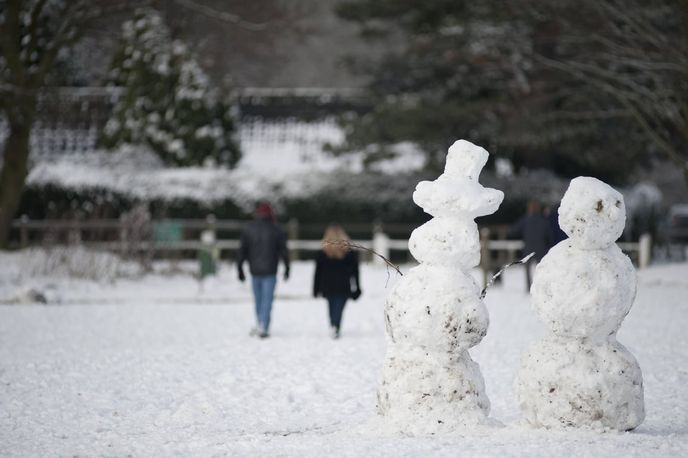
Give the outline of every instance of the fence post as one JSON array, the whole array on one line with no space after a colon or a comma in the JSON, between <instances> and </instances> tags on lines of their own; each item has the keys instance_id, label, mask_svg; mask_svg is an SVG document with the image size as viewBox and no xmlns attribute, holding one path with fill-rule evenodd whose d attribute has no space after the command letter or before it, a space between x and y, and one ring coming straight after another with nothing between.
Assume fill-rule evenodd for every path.
<instances>
[{"instance_id":1,"label":"fence post","mask_svg":"<svg viewBox=\"0 0 688 458\"><path fill-rule=\"evenodd\" d=\"M211 213L206 216L206 222L207 226L205 230L202 231L200 235L201 241L203 245L210 247L213 254L219 260L221 252L217 247L217 220L214 214Z\"/></svg>"},{"instance_id":2,"label":"fence post","mask_svg":"<svg viewBox=\"0 0 688 458\"><path fill-rule=\"evenodd\" d=\"M71 223L71 227L68 232L68 245L80 245L82 240L81 214L77 213Z\"/></svg>"},{"instance_id":3,"label":"fence post","mask_svg":"<svg viewBox=\"0 0 688 458\"><path fill-rule=\"evenodd\" d=\"M20 219L20 244L21 248L27 248L29 240L28 229L28 225L29 219L27 215L22 215Z\"/></svg>"},{"instance_id":4,"label":"fence post","mask_svg":"<svg viewBox=\"0 0 688 458\"><path fill-rule=\"evenodd\" d=\"M128 233L124 219L124 215L121 215L117 223L119 239L119 250L121 258L126 258L128 255Z\"/></svg>"},{"instance_id":5,"label":"fence post","mask_svg":"<svg viewBox=\"0 0 688 458\"><path fill-rule=\"evenodd\" d=\"M209 240L212 240L213 245L217 239L216 230L216 224L217 220L214 214L208 214L206 217L206 221L207 227L204 233L206 233L205 237ZM203 238L203 232L201 237Z\"/></svg>"},{"instance_id":6,"label":"fence post","mask_svg":"<svg viewBox=\"0 0 688 458\"><path fill-rule=\"evenodd\" d=\"M480 266L483 276L483 287L486 287L489 279L490 263L489 243L490 237L490 229L486 227L480 228Z\"/></svg>"},{"instance_id":7,"label":"fence post","mask_svg":"<svg viewBox=\"0 0 688 458\"><path fill-rule=\"evenodd\" d=\"M216 242L216 219L213 214L209 214L206 218L207 228L201 232L201 247L198 252L199 266L199 281L210 275L216 275L217 271L217 266L220 255Z\"/></svg>"},{"instance_id":8,"label":"fence post","mask_svg":"<svg viewBox=\"0 0 688 458\"><path fill-rule=\"evenodd\" d=\"M639 268L642 269L646 268L650 265L651 255L652 238L649 233L645 233L640 236L639 243L639 251L638 260Z\"/></svg>"},{"instance_id":9,"label":"fence post","mask_svg":"<svg viewBox=\"0 0 688 458\"><path fill-rule=\"evenodd\" d=\"M378 222L374 224L373 232L374 230L372 243L373 247L373 251L386 258L389 259L390 253L389 236L383 232L382 224ZM373 259L374 264L385 264L385 261L378 256L374 256Z\"/></svg>"},{"instance_id":10,"label":"fence post","mask_svg":"<svg viewBox=\"0 0 688 458\"><path fill-rule=\"evenodd\" d=\"M293 240L294 241L299 240L299 223L297 219L293 218L288 221L287 226L288 236L289 240ZM293 248L290 253L290 260L298 260L300 257L300 252L297 248Z\"/></svg>"}]
</instances>

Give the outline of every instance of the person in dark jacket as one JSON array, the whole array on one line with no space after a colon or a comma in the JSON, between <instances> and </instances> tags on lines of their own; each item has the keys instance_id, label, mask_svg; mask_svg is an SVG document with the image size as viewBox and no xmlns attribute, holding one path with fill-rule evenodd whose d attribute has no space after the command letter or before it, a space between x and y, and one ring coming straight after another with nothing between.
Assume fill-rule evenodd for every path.
<instances>
[{"instance_id":1,"label":"person in dark jacket","mask_svg":"<svg viewBox=\"0 0 688 458\"><path fill-rule=\"evenodd\" d=\"M357 253L351 250L346 244L349 240L348 236L340 226L330 225L325 232L322 243L322 250L317 254L313 288L313 297L323 296L327 299L328 304L332 338L337 339L340 335L341 322L344 308L349 298L358 299L361 294L358 258Z\"/></svg>"},{"instance_id":2,"label":"person in dark jacket","mask_svg":"<svg viewBox=\"0 0 688 458\"><path fill-rule=\"evenodd\" d=\"M265 338L269 336L269 327L279 258L284 262L284 281L288 280L290 270L289 255L286 244L286 235L274 220L274 215L271 205L266 202L258 202L255 213L255 220L247 225L242 232L237 264L239 281L244 282L246 277L243 268L244 261L248 262L251 275L255 303L257 322L257 327L252 330L250 334Z\"/></svg>"},{"instance_id":3,"label":"person in dark jacket","mask_svg":"<svg viewBox=\"0 0 688 458\"><path fill-rule=\"evenodd\" d=\"M524 255L535 253L534 256L525 264L527 289L529 290L532 282L531 272L532 266L541 260L552 245L552 241L554 236L549 220L542 214L542 208L539 202L533 200L528 203L527 214L508 229L507 238L519 238L523 240L524 244Z\"/></svg>"},{"instance_id":4,"label":"person in dark jacket","mask_svg":"<svg viewBox=\"0 0 688 458\"><path fill-rule=\"evenodd\" d=\"M558 219L558 207L547 207L543 212L550 225L550 228L552 236L550 249L557 244L562 241L568 238L567 234L562 230L559 224Z\"/></svg>"}]
</instances>

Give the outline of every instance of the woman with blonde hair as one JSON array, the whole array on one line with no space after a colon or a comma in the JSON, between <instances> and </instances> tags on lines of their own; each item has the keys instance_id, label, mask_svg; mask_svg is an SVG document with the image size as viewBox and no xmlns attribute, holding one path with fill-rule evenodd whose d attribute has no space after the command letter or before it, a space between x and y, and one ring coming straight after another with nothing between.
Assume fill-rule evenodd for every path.
<instances>
[{"instance_id":1,"label":"woman with blonde hair","mask_svg":"<svg viewBox=\"0 0 688 458\"><path fill-rule=\"evenodd\" d=\"M317 254L313 290L314 297L322 296L326 298L328 302L332 338L339 338L341 322L344 307L349 298L357 299L361 294L359 275L358 257L356 252L350 249L348 235L339 225L331 225L326 228L322 241L322 250Z\"/></svg>"}]
</instances>

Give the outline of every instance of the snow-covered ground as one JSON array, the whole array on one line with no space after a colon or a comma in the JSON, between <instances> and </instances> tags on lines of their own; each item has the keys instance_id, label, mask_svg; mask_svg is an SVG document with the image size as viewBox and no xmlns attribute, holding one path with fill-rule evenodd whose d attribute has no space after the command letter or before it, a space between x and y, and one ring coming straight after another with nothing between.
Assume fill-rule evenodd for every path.
<instances>
[{"instance_id":1,"label":"snow-covered ground","mask_svg":"<svg viewBox=\"0 0 688 458\"><path fill-rule=\"evenodd\" d=\"M309 297L313 264L295 263L289 282L280 281L273 316L272 338L260 341L247 335L253 321L250 287L238 282L230 265L224 265L218 278L207 282L202 292L194 278L184 274L153 275L104 283L60 277L22 276L17 272L15 256L0 253L0 316L0 456L501 456L688 456L688 264L656 266L641 272L637 301L620 330L618 339L636 356L644 373L647 419L636 431L625 433L532 430L520 424L521 417L512 388L521 353L544 331L529 305L522 270L509 270L503 283L490 290L485 301L492 317L488 335L471 353L482 368L492 406L491 416L506 426L475 430L449 437L414 438L380 437L367 423L373 414L384 351L382 307L389 286L398 279L383 267L365 265L362 272L363 296L346 307L341 340L328 339L325 302ZM19 283L49 291L50 305L8 303Z\"/></svg>"}]
</instances>

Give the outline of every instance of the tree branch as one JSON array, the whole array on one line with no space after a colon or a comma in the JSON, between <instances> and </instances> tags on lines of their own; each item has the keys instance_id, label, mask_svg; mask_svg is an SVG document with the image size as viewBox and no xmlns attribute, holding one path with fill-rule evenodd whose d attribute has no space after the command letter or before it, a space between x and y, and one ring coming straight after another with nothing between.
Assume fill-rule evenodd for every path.
<instances>
[{"instance_id":1,"label":"tree branch","mask_svg":"<svg viewBox=\"0 0 688 458\"><path fill-rule=\"evenodd\" d=\"M680 155L673 145L661 137L661 136L651 125L639 109L629 100L620 95L613 94L611 95L616 95L617 100L628 109L633 117L650 138L652 142L656 144L659 148L663 150L668 157L674 161L677 165L683 169L684 174L688 175L688 161Z\"/></svg>"},{"instance_id":2,"label":"tree branch","mask_svg":"<svg viewBox=\"0 0 688 458\"><path fill-rule=\"evenodd\" d=\"M63 12L63 18L49 46L44 53L39 63L36 71L31 73L31 85L35 87L41 86L44 79L47 73L53 65L60 50L73 39L77 38L71 34L76 34L74 19L84 4L81 2L69 2Z\"/></svg>"},{"instance_id":3,"label":"tree branch","mask_svg":"<svg viewBox=\"0 0 688 458\"><path fill-rule=\"evenodd\" d=\"M535 254L535 252L531 252L531 253L527 255L521 259L507 264L502 267L498 272L493 275L482 290L480 295L480 299L485 299L487 291L493 285L497 278L503 274L506 270L514 265L527 263Z\"/></svg>"},{"instance_id":4,"label":"tree branch","mask_svg":"<svg viewBox=\"0 0 688 458\"><path fill-rule=\"evenodd\" d=\"M30 23L28 29L28 34L30 38L28 55L31 55L38 47L38 38L36 35L38 21L42 12L44 7L48 0L38 0L30 14Z\"/></svg>"},{"instance_id":5,"label":"tree branch","mask_svg":"<svg viewBox=\"0 0 688 458\"><path fill-rule=\"evenodd\" d=\"M637 32L637 35L643 37L645 41L659 49L672 46L657 28L653 26L650 20L643 21L638 18L643 17L649 19L646 12L642 15L634 15L628 13L628 5L617 5L612 2L595 2L595 4L600 6L603 10L612 15L624 23ZM622 31L620 36L629 37L628 31ZM602 12L603 17L609 17Z\"/></svg>"},{"instance_id":6,"label":"tree branch","mask_svg":"<svg viewBox=\"0 0 688 458\"><path fill-rule=\"evenodd\" d=\"M122 0L118 1L109 1L106 6L100 6L96 8L91 7L86 9L83 19L83 26L85 26L87 22L98 19L105 18L113 14L125 12L138 8L150 6L153 2L152 0Z\"/></svg>"},{"instance_id":7,"label":"tree branch","mask_svg":"<svg viewBox=\"0 0 688 458\"><path fill-rule=\"evenodd\" d=\"M238 15L223 11L217 10L206 5L201 4L193 0L172 0L177 4L191 10L209 17L233 24L251 31L261 31L266 29L268 24L266 23L256 23L245 20Z\"/></svg>"},{"instance_id":8,"label":"tree branch","mask_svg":"<svg viewBox=\"0 0 688 458\"><path fill-rule=\"evenodd\" d=\"M662 150L665 155L688 174L688 162L671 143L664 138L650 123L643 112L657 111L656 106L658 102L656 98L650 96L648 101L631 90L630 92L619 89L618 85L622 84L622 78L616 78L612 81L606 80L600 76L609 76L603 72L597 72L597 77L587 72L575 64L563 62L541 56L535 56L538 60L552 67L571 74L583 81L595 86L607 93L620 103L648 136L649 140ZM666 116L666 112L661 114Z\"/></svg>"},{"instance_id":9,"label":"tree branch","mask_svg":"<svg viewBox=\"0 0 688 458\"><path fill-rule=\"evenodd\" d=\"M0 44L8 67L10 71L10 78L15 83L23 81L25 74L25 69L20 57L20 51L18 46L20 13L21 7L21 0L8 0L5 8L4 21L0 38Z\"/></svg>"},{"instance_id":10,"label":"tree branch","mask_svg":"<svg viewBox=\"0 0 688 458\"><path fill-rule=\"evenodd\" d=\"M368 252L378 257L384 261L387 266L393 268L401 277L403 274L400 269L399 266L393 263L388 259L384 256L377 252L371 249L350 241L351 240L325 240L323 244L342 247Z\"/></svg>"}]
</instances>

